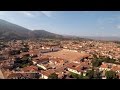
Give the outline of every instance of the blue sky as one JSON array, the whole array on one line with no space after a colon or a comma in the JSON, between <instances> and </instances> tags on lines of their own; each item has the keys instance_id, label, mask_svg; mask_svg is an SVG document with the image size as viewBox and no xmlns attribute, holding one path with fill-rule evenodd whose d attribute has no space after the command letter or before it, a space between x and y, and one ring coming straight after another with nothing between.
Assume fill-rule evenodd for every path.
<instances>
[{"instance_id":1,"label":"blue sky","mask_svg":"<svg viewBox=\"0 0 120 90\"><path fill-rule=\"evenodd\" d=\"M0 19L2 19L6 20L15 24L17 24L29 29L34 30L34 29L41 30L41 29L44 30L55 33L60 34L70 35L83 36L120 36L120 11L0 11Z\"/></svg>"}]
</instances>

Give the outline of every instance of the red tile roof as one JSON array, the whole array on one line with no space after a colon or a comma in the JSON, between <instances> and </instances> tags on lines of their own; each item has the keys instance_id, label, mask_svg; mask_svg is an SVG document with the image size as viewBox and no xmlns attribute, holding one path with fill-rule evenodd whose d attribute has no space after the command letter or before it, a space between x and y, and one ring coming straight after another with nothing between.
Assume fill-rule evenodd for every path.
<instances>
[{"instance_id":1,"label":"red tile roof","mask_svg":"<svg viewBox=\"0 0 120 90\"><path fill-rule=\"evenodd\" d=\"M22 70L25 72L33 72L38 70L38 67L34 66L26 66L28 67L24 67Z\"/></svg>"},{"instance_id":2,"label":"red tile roof","mask_svg":"<svg viewBox=\"0 0 120 90\"><path fill-rule=\"evenodd\" d=\"M41 74L46 75L44 76L48 76L56 71L52 70L54 69L48 69L50 70L42 71L41 70Z\"/></svg>"}]
</instances>

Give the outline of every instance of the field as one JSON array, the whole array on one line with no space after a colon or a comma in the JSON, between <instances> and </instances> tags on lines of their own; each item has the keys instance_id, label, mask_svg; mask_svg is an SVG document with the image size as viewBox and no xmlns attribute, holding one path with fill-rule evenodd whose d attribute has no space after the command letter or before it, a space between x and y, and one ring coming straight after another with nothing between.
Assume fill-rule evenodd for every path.
<instances>
[{"instance_id":1,"label":"field","mask_svg":"<svg viewBox=\"0 0 120 90\"><path fill-rule=\"evenodd\" d=\"M65 60L69 60L72 61L80 59L89 55L85 53L80 53L74 50L70 50L65 49L55 52L46 53L43 55L48 55L52 57L55 57L60 58Z\"/></svg>"}]
</instances>

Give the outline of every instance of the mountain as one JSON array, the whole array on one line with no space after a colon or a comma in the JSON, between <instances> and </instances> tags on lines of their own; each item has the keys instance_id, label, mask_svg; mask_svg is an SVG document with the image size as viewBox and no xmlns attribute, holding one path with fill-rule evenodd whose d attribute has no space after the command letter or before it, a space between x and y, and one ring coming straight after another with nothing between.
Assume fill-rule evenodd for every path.
<instances>
[{"instance_id":1,"label":"mountain","mask_svg":"<svg viewBox=\"0 0 120 90\"><path fill-rule=\"evenodd\" d=\"M56 34L43 30L34 30L33 33L35 36L35 38L62 38L64 36Z\"/></svg>"},{"instance_id":2,"label":"mountain","mask_svg":"<svg viewBox=\"0 0 120 90\"><path fill-rule=\"evenodd\" d=\"M61 35L56 34L43 30L32 30L34 31L25 28L21 26L11 23L7 21L3 20L0 19L0 39L22 39L37 38L60 38L63 36Z\"/></svg>"},{"instance_id":3,"label":"mountain","mask_svg":"<svg viewBox=\"0 0 120 90\"><path fill-rule=\"evenodd\" d=\"M31 31L30 30L15 24L8 22L4 20L1 20L0 18L0 39L25 39L30 37Z\"/></svg>"},{"instance_id":4,"label":"mountain","mask_svg":"<svg viewBox=\"0 0 120 90\"><path fill-rule=\"evenodd\" d=\"M83 38L88 38L93 40L97 40L108 41L120 41L120 37L110 36L103 36L105 37L99 36L83 36Z\"/></svg>"},{"instance_id":5,"label":"mountain","mask_svg":"<svg viewBox=\"0 0 120 90\"><path fill-rule=\"evenodd\" d=\"M63 39L67 40L65 39L72 40L70 39L81 40L90 40L87 38L82 38L77 36L67 35L61 35L53 33L43 30L31 30L15 24L9 22L4 20L0 19L0 38L1 40L5 40L20 39L24 39L39 38L49 38L53 39L51 38L58 39Z\"/></svg>"}]
</instances>

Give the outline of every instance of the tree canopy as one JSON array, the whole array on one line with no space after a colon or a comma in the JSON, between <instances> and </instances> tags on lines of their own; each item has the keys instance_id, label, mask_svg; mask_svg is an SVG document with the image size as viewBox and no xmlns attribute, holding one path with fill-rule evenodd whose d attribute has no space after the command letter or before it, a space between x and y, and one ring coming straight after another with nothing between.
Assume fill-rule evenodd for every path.
<instances>
[{"instance_id":1,"label":"tree canopy","mask_svg":"<svg viewBox=\"0 0 120 90\"><path fill-rule=\"evenodd\" d=\"M117 79L117 77L116 72L112 71L107 71L105 74L107 79Z\"/></svg>"},{"instance_id":2,"label":"tree canopy","mask_svg":"<svg viewBox=\"0 0 120 90\"><path fill-rule=\"evenodd\" d=\"M94 54L94 59L92 60L92 64L94 67L98 67L103 63L101 62L112 63L117 63L115 62L116 60L115 59L107 57L101 56L99 58L95 55Z\"/></svg>"},{"instance_id":3,"label":"tree canopy","mask_svg":"<svg viewBox=\"0 0 120 90\"><path fill-rule=\"evenodd\" d=\"M53 73L47 77L50 79L58 79L58 75L56 73Z\"/></svg>"}]
</instances>

